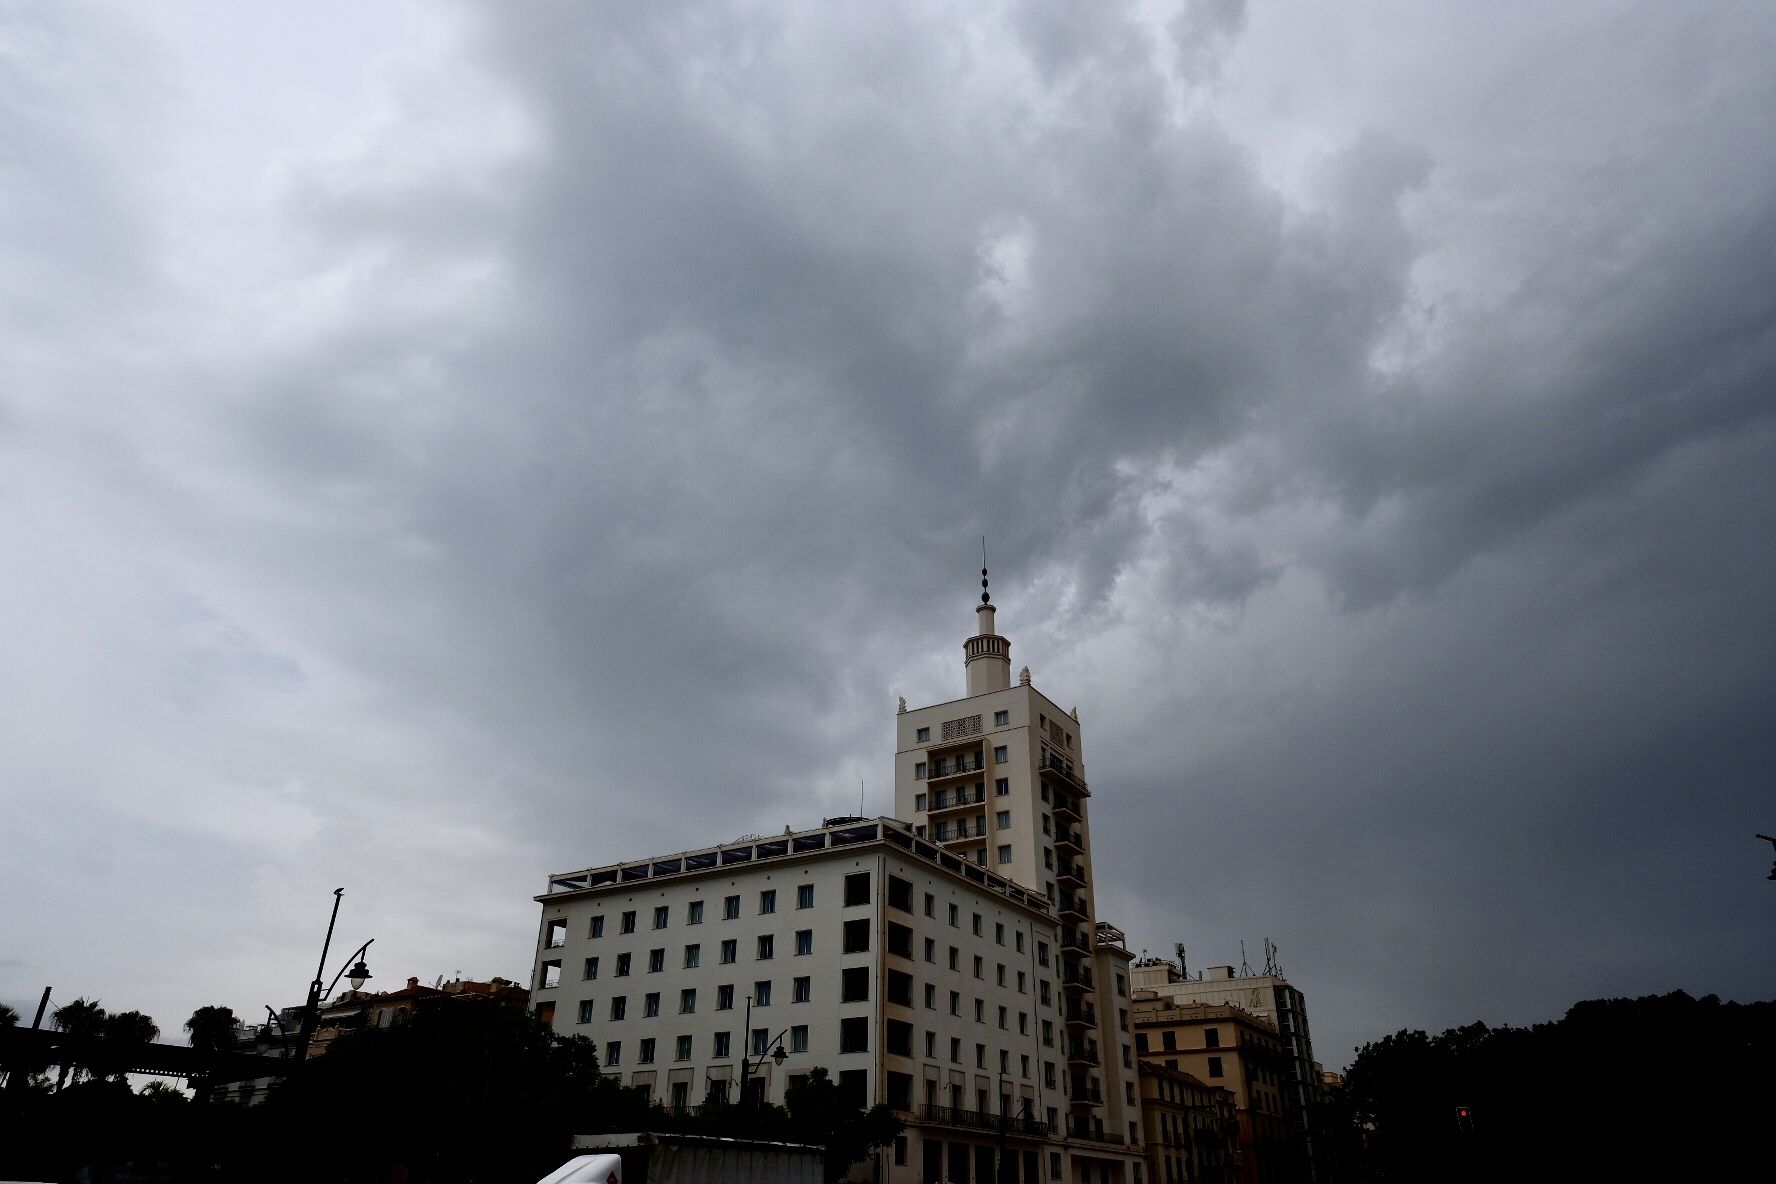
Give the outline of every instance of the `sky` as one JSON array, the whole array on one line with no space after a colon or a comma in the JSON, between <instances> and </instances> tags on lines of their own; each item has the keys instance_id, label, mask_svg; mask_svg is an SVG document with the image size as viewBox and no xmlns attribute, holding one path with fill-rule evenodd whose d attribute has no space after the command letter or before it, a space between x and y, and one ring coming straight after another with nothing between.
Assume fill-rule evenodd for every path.
<instances>
[{"instance_id":1,"label":"sky","mask_svg":"<svg viewBox=\"0 0 1776 1184\"><path fill-rule=\"evenodd\" d=\"M344 887L334 960L367 939L375 981L529 975L548 875L855 812L891 813L894 706L957 698L984 535L1001 627L1042 692L1079 710L1092 798L1098 909L1140 950L1227 965L1275 940L1329 1068L1395 1029L1545 1021L1580 999L1682 990L1744 1000L1776 996L1776 851L1776 678L1776 5L1720 2L1431 5L1396 0L1095 3L28 3L0 0L0 705L0 999L30 1017L41 989L153 1014L171 1039L196 1006L295 1005L313 973L335 888Z\"/></svg>"}]
</instances>

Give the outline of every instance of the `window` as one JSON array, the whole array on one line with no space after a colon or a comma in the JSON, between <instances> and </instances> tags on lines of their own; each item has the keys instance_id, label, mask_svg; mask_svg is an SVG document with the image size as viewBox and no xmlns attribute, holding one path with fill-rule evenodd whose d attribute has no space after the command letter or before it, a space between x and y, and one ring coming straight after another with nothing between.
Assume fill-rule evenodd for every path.
<instances>
[{"instance_id":1,"label":"window","mask_svg":"<svg viewBox=\"0 0 1776 1184\"><path fill-rule=\"evenodd\" d=\"M594 980L598 978L599 962L599 958L595 956L584 959L584 969L583 978L587 980Z\"/></svg>"},{"instance_id":2,"label":"window","mask_svg":"<svg viewBox=\"0 0 1776 1184\"><path fill-rule=\"evenodd\" d=\"M721 942L720 951L720 963L725 964L730 964L737 961L737 939L726 939Z\"/></svg>"},{"instance_id":3,"label":"window","mask_svg":"<svg viewBox=\"0 0 1776 1184\"><path fill-rule=\"evenodd\" d=\"M761 1008L771 1006L772 990L772 980L767 980L754 981L753 1003L755 1007Z\"/></svg>"},{"instance_id":4,"label":"window","mask_svg":"<svg viewBox=\"0 0 1776 1184\"><path fill-rule=\"evenodd\" d=\"M660 1007L660 992L648 992L644 998L644 1018L654 1018L659 1015Z\"/></svg>"},{"instance_id":5,"label":"window","mask_svg":"<svg viewBox=\"0 0 1776 1184\"><path fill-rule=\"evenodd\" d=\"M1020 969L1016 975L1016 982L1018 994L1027 994L1026 979L1026 973Z\"/></svg>"},{"instance_id":6,"label":"window","mask_svg":"<svg viewBox=\"0 0 1776 1184\"><path fill-rule=\"evenodd\" d=\"M996 964L996 985L1002 988L1006 985L1006 969L1005 964Z\"/></svg>"},{"instance_id":7,"label":"window","mask_svg":"<svg viewBox=\"0 0 1776 1184\"><path fill-rule=\"evenodd\" d=\"M926 1058L935 1060L937 1055L936 1050L937 1033L927 1030L924 1034L924 1054Z\"/></svg>"},{"instance_id":8,"label":"window","mask_svg":"<svg viewBox=\"0 0 1776 1184\"><path fill-rule=\"evenodd\" d=\"M870 873L866 871L846 875L844 881L844 907L850 907L871 904L871 894Z\"/></svg>"},{"instance_id":9,"label":"window","mask_svg":"<svg viewBox=\"0 0 1776 1184\"><path fill-rule=\"evenodd\" d=\"M684 948L684 960L683 964L685 968L696 968L700 966L700 944L687 944Z\"/></svg>"},{"instance_id":10,"label":"window","mask_svg":"<svg viewBox=\"0 0 1776 1184\"><path fill-rule=\"evenodd\" d=\"M842 952L848 954L868 951L870 947L870 922L868 918L861 918L844 922L843 927Z\"/></svg>"},{"instance_id":11,"label":"window","mask_svg":"<svg viewBox=\"0 0 1776 1184\"><path fill-rule=\"evenodd\" d=\"M1008 1075L1010 1070L1009 1067L1009 1052L1005 1050L1000 1050L999 1055L999 1073Z\"/></svg>"},{"instance_id":12,"label":"window","mask_svg":"<svg viewBox=\"0 0 1776 1184\"><path fill-rule=\"evenodd\" d=\"M1135 1035L1136 1047L1137 1051L1145 1053L1149 1051L1148 1040L1148 1034L1145 1032L1137 1032Z\"/></svg>"},{"instance_id":13,"label":"window","mask_svg":"<svg viewBox=\"0 0 1776 1184\"><path fill-rule=\"evenodd\" d=\"M987 1067L987 1063L986 1056L987 1048L985 1044L977 1043L975 1047L976 1049L976 1056L975 1060L977 1068L984 1069ZM985 1110L986 1108L983 1104L980 1109Z\"/></svg>"},{"instance_id":14,"label":"window","mask_svg":"<svg viewBox=\"0 0 1776 1184\"><path fill-rule=\"evenodd\" d=\"M868 1017L849 1017L840 1020L840 1035L839 1050L840 1054L868 1052L869 1048L868 1038L869 1022Z\"/></svg>"},{"instance_id":15,"label":"window","mask_svg":"<svg viewBox=\"0 0 1776 1184\"><path fill-rule=\"evenodd\" d=\"M973 957L973 977L980 979L984 978L984 960L981 956L977 955Z\"/></svg>"},{"instance_id":16,"label":"window","mask_svg":"<svg viewBox=\"0 0 1776 1184\"><path fill-rule=\"evenodd\" d=\"M811 977L807 976L793 978L792 985L792 1002L799 1003L806 1003L811 1001Z\"/></svg>"},{"instance_id":17,"label":"window","mask_svg":"<svg viewBox=\"0 0 1776 1184\"><path fill-rule=\"evenodd\" d=\"M740 914L740 898L737 894L724 897L723 910L723 920L739 919Z\"/></svg>"},{"instance_id":18,"label":"window","mask_svg":"<svg viewBox=\"0 0 1776 1184\"><path fill-rule=\"evenodd\" d=\"M949 991L949 1014L956 1016L960 1016L960 1003L961 997L959 991Z\"/></svg>"},{"instance_id":19,"label":"window","mask_svg":"<svg viewBox=\"0 0 1776 1184\"><path fill-rule=\"evenodd\" d=\"M925 893L923 899L923 907L924 915L928 917L935 917L935 896L930 893Z\"/></svg>"},{"instance_id":20,"label":"window","mask_svg":"<svg viewBox=\"0 0 1776 1184\"><path fill-rule=\"evenodd\" d=\"M594 939L598 939L604 937L604 928L605 918L603 914L591 916L588 937Z\"/></svg>"},{"instance_id":21,"label":"window","mask_svg":"<svg viewBox=\"0 0 1776 1184\"><path fill-rule=\"evenodd\" d=\"M889 876L887 882L888 906L909 913L913 911L913 887L911 883L897 877Z\"/></svg>"},{"instance_id":22,"label":"window","mask_svg":"<svg viewBox=\"0 0 1776 1184\"><path fill-rule=\"evenodd\" d=\"M930 736L930 731L929 727L916 728L915 736L916 742L921 743L929 742Z\"/></svg>"},{"instance_id":23,"label":"window","mask_svg":"<svg viewBox=\"0 0 1776 1184\"><path fill-rule=\"evenodd\" d=\"M959 927L959 906L953 902L948 905L948 922L951 927Z\"/></svg>"},{"instance_id":24,"label":"window","mask_svg":"<svg viewBox=\"0 0 1776 1184\"><path fill-rule=\"evenodd\" d=\"M909 1007L913 1006L913 979L910 974L890 969L887 974L886 985L887 998L889 1002Z\"/></svg>"},{"instance_id":25,"label":"window","mask_svg":"<svg viewBox=\"0 0 1776 1184\"><path fill-rule=\"evenodd\" d=\"M920 792L915 795L915 813L921 813L926 812L927 808L927 793Z\"/></svg>"},{"instance_id":26,"label":"window","mask_svg":"<svg viewBox=\"0 0 1776 1184\"><path fill-rule=\"evenodd\" d=\"M637 1057L637 1064L652 1064L655 1059L656 1042L654 1038L645 1038L639 1042Z\"/></svg>"},{"instance_id":27,"label":"window","mask_svg":"<svg viewBox=\"0 0 1776 1184\"><path fill-rule=\"evenodd\" d=\"M996 746L993 751L994 757L995 764L1003 764L1008 762L1008 746Z\"/></svg>"},{"instance_id":28,"label":"window","mask_svg":"<svg viewBox=\"0 0 1776 1184\"><path fill-rule=\"evenodd\" d=\"M1012 847L1009 845L1000 845L997 850L997 859L1000 864L1006 864L1012 862Z\"/></svg>"},{"instance_id":29,"label":"window","mask_svg":"<svg viewBox=\"0 0 1776 1184\"><path fill-rule=\"evenodd\" d=\"M541 968L541 975L539 987L545 989L558 987L561 977L561 961L557 959L543 962Z\"/></svg>"},{"instance_id":30,"label":"window","mask_svg":"<svg viewBox=\"0 0 1776 1184\"><path fill-rule=\"evenodd\" d=\"M717 987L716 1010L731 1010L734 1005L734 986L730 984L722 984Z\"/></svg>"},{"instance_id":31,"label":"window","mask_svg":"<svg viewBox=\"0 0 1776 1184\"><path fill-rule=\"evenodd\" d=\"M800 884L797 889L797 909L805 909L814 907L814 884Z\"/></svg>"},{"instance_id":32,"label":"window","mask_svg":"<svg viewBox=\"0 0 1776 1184\"><path fill-rule=\"evenodd\" d=\"M767 934L757 937L756 960L771 960L774 956L774 935Z\"/></svg>"},{"instance_id":33,"label":"window","mask_svg":"<svg viewBox=\"0 0 1776 1184\"><path fill-rule=\"evenodd\" d=\"M813 930L798 930L795 935L795 955L811 955L813 951Z\"/></svg>"},{"instance_id":34,"label":"window","mask_svg":"<svg viewBox=\"0 0 1776 1184\"><path fill-rule=\"evenodd\" d=\"M1044 847L1043 851L1045 868L1052 870L1054 869L1054 858L1052 848Z\"/></svg>"},{"instance_id":35,"label":"window","mask_svg":"<svg viewBox=\"0 0 1776 1184\"><path fill-rule=\"evenodd\" d=\"M793 1053L804 1053L808 1051L809 1043L809 1029L807 1025L797 1025L791 1027L789 1035L789 1051Z\"/></svg>"},{"instance_id":36,"label":"window","mask_svg":"<svg viewBox=\"0 0 1776 1184\"><path fill-rule=\"evenodd\" d=\"M626 996L615 996L610 1000L609 1011L609 1018L612 1022L625 1020L626 1012Z\"/></svg>"},{"instance_id":37,"label":"window","mask_svg":"<svg viewBox=\"0 0 1776 1184\"><path fill-rule=\"evenodd\" d=\"M712 1059L726 1059L731 1057L731 1033L725 1031L714 1033L713 1042Z\"/></svg>"},{"instance_id":38,"label":"window","mask_svg":"<svg viewBox=\"0 0 1776 1184\"><path fill-rule=\"evenodd\" d=\"M994 713L994 726L1007 726L1009 723L1009 710L999 710Z\"/></svg>"},{"instance_id":39,"label":"window","mask_svg":"<svg viewBox=\"0 0 1776 1184\"><path fill-rule=\"evenodd\" d=\"M996 796L1007 796L1009 793L1009 778L997 778L995 781L995 790Z\"/></svg>"},{"instance_id":40,"label":"window","mask_svg":"<svg viewBox=\"0 0 1776 1184\"><path fill-rule=\"evenodd\" d=\"M916 780L924 780L927 776L927 766L926 762L916 762L914 770L914 775Z\"/></svg>"},{"instance_id":41,"label":"window","mask_svg":"<svg viewBox=\"0 0 1776 1184\"><path fill-rule=\"evenodd\" d=\"M1008 1029L1008 1008L1002 1005L997 1008L998 1014L998 1027L1003 1030Z\"/></svg>"},{"instance_id":42,"label":"window","mask_svg":"<svg viewBox=\"0 0 1776 1184\"><path fill-rule=\"evenodd\" d=\"M687 906L686 925L696 925L702 923L704 906L701 900L690 901Z\"/></svg>"},{"instance_id":43,"label":"window","mask_svg":"<svg viewBox=\"0 0 1776 1184\"><path fill-rule=\"evenodd\" d=\"M891 1054L906 1057L913 1056L913 1026L903 1021L889 1020L883 1025L884 1049Z\"/></svg>"},{"instance_id":44,"label":"window","mask_svg":"<svg viewBox=\"0 0 1776 1184\"><path fill-rule=\"evenodd\" d=\"M889 922L887 929L887 949L889 953L908 959L913 959L913 933L909 927Z\"/></svg>"},{"instance_id":45,"label":"window","mask_svg":"<svg viewBox=\"0 0 1776 1184\"><path fill-rule=\"evenodd\" d=\"M697 993L695 988L686 988L681 990L680 1014L693 1014L696 1009L696 997Z\"/></svg>"},{"instance_id":46,"label":"window","mask_svg":"<svg viewBox=\"0 0 1776 1184\"><path fill-rule=\"evenodd\" d=\"M658 973L664 970L664 960L665 952L664 948L657 948L649 951L648 968L648 973Z\"/></svg>"},{"instance_id":47,"label":"window","mask_svg":"<svg viewBox=\"0 0 1776 1184\"><path fill-rule=\"evenodd\" d=\"M961 1049L962 1041L958 1038L952 1037L950 1043L950 1060L954 1063L960 1064L962 1060Z\"/></svg>"},{"instance_id":48,"label":"window","mask_svg":"<svg viewBox=\"0 0 1776 1184\"><path fill-rule=\"evenodd\" d=\"M1050 982L1046 979L1039 981L1039 997L1042 1005L1047 1006L1050 1002Z\"/></svg>"},{"instance_id":49,"label":"window","mask_svg":"<svg viewBox=\"0 0 1776 1184\"><path fill-rule=\"evenodd\" d=\"M751 1041L753 1055L764 1056L769 1046L769 1040L770 1034L768 1028L761 1028L751 1030Z\"/></svg>"},{"instance_id":50,"label":"window","mask_svg":"<svg viewBox=\"0 0 1776 1184\"><path fill-rule=\"evenodd\" d=\"M1222 1058L1219 1056L1212 1056L1208 1058L1208 1075L1212 1078L1219 1078L1224 1076L1223 1071Z\"/></svg>"},{"instance_id":51,"label":"window","mask_svg":"<svg viewBox=\"0 0 1776 1184\"><path fill-rule=\"evenodd\" d=\"M1018 1014L1018 1030L1020 1034L1028 1035L1028 1013L1021 1011Z\"/></svg>"},{"instance_id":52,"label":"window","mask_svg":"<svg viewBox=\"0 0 1776 1184\"><path fill-rule=\"evenodd\" d=\"M1021 1076L1025 1079L1031 1078L1031 1064L1029 1054L1020 1054L1020 1062Z\"/></svg>"},{"instance_id":53,"label":"window","mask_svg":"<svg viewBox=\"0 0 1776 1184\"><path fill-rule=\"evenodd\" d=\"M997 829L1009 829L1011 826L1011 812L1007 810L996 811L996 823Z\"/></svg>"},{"instance_id":54,"label":"window","mask_svg":"<svg viewBox=\"0 0 1776 1184\"><path fill-rule=\"evenodd\" d=\"M1062 1179L1061 1153L1052 1151L1049 1154L1049 1175L1051 1179L1058 1180ZM1053 1126L1053 1110L1050 1109L1050 1125Z\"/></svg>"},{"instance_id":55,"label":"window","mask_svg":"<svg viewBox=\"0 0 1776 1184\"><path fill-rule=\"evenodd\" d=\"M1172 1051L1177 1048L1176 1039L1176 1035L1174 1031L1168 1030L1162 1033L1162 1048L1167 1051Z\"/></svg>"},{"instance_id":56,"label":"window","mask_svg":"<svg viewBox=\"0 0 1776 1184\"><path fill-rule=\"evenodd\" d=\"M959 949L953 945L948 948L948 968L952 971L959 971Z\"/></svg>"},{"instance_id":57,"label":"window","mask_svg":"<svg viewBox=\"0 0 1776 1184\"><path fill-rule=\"evenodd\" d=\"M549 920L545 927L545 948L558 948L566 944L566 918Z\"/></svg>"},{"instance_id":58,"label":"window","mask_svg":"<svg viewBox=\"0 0 1776 1184\"><path fill-rule=\"evenodd\" d=\"M935 1009L936 1005L936 989L935 984L927 983L923 986L924 1006L929 1009Z\"/></svg>"},{"instance_id":59,"label":"window","mask_svg":"<svg viewBox=\"0 0 1776 1184\"><path fill-rule=\"evenodd\" d=\"M930 938L924 938L924 961L934 964L936 960L935 955L936 944L934 939Z\"/></svg>"},{"instance_id":60,"label":"window","mask_svg":"<svg viewBox=\"0 0 1776 1184\"><path fill-rule=\"evenodd\" d=\"M630 934L635 931L636 921L636 911L624 911L621 916L620 933L625 934Z\"/></svg>"},{"instance_id":61,"label":"window","mask_svg":"<svg viewBox=\"0 0 1776 1184\"><path fill-rule=\"evenodd\" d=\"M985 1018L984 1010L985 1006L984 1000L978 998L974 1000L974 1018L977 1023L985 1023Z\"/></svg>"},{"instance_id":62,"label":"window","mask_svg":"<svg viewBox=\"0 0 1776 1184\"><path fill-rule=\"evenodd\" d=\"M1045 967L1049 965L1049 948L1046 942L1038 941L1037 945L1038 957L1038 964Z\"/></svg>"},{"instance_id":63,"label":"window","mask_svg":"<svg viewBox=\"0 0 1776 1184\"><path fill-rule=\"evenodd\" d=\"M662 905L655 907L653 917L653 929L661 929L668 927L669 919L669 906Z\"/></svg>"},{"instance_id":64,"label":"window","mask_svg":"<svg viewBox=\"0 0 1776 1184\"><path fill-rule=\"evenodd\" d=\"M868 967L851 967L841 970L841 1002L863 1001L869 999L869 989L870 971Z\"/></svg>"},{"instance_id":65,"label":"window","mask_svg":"<svg viewBox=\"0 0 1776 1184\"><path fill-rule=\"evenodd\" d=\"M982 926L982 916L978 913L971 914L971 925L972 933L976 936L981 936L983 931Z\"/></svg>"},{"instance_id":66,"label":"window","mask_svg":"<svg viewBox=\"0 0 1776 1184\"><path fill-rule=\"evenodd\" d=\"M1014 932L1014 942L1015 948L1018 953L1023 953L1025 949L1025 940L1023 930L1018 930Z\"/></svg>"},{"instance_id":67,"label":"window","mask_svg":"<svg viewBox=\"0 0 1776 1184\"><path fill-rule=\"evenodd\" d=\"M583 999L578 1002L577 1021L580 1025L593 1022L595 1017L594 1013L595 999Z\"/></svg>"},{"instance_id":68,"label":"window","mask_svg":"<svg viewBox=\"0 0 1776 1184\"><path fill-rule=\"evenodd\" d=\"M1204 1028L1204 1046L1207 1048L1219 1048L1220 1044L1218 1028Z\"/></svg>"},{"instance_id":69,"label":"window","mask_svg":"<svg viewBox=\"0 0 1776 1184\"><path fill-rule=\"evenodd\" d=\"M1052 835L1052 820L1050 814L1044 813L1041 816L1041 827L1043 835Z\"/></svg>"},{"instance_id":70,"label":"window","mask_svg":"<svg viewBox=\"0 0 1776 1184\"><path fill-rule=\"evenodd\" d=\"M1126 997L1126 982L1124 976L1120 973L1115 974L1115 992L1118 997Z\"/></svg>"},{"instance_id":71,"label":"window","mask_svg":"<svg viewBox=\"0 0 1776 1184\"><path fill-rule=\"evenodd\" d=\"M775 889L761 890L759 898L759 914L771 914L775 912L776 894Z\"/></svg>"},{"instance_id":72,"label":"window","mask_svg":"<svg viewBox=\"0 0 1776 1184\"><path fill-rule=\"evenodd\" d=\"M687 1034L677 1036L675 1043L675 1061L682 1062L692 1059L693 1037Z\"/></svg>"},{"instance_id":73,"label":"window","mask_svg":"<svg viewBox=\"0 0 1776 1184\"><path fill-rule=\"evenodd\" d=\"M616 1066L621 1064L621 1041L612 1041L605 1044L605 1054L603 1063L604 1067Z\"/></svg>"}]
</instances>

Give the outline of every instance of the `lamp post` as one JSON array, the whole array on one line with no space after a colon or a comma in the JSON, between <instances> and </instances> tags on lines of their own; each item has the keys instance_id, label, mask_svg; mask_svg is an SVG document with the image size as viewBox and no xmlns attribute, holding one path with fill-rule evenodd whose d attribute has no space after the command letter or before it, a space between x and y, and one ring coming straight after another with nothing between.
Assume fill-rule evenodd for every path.
<instances>
[{"instance_id":1,"label":"lamp post","mask_svg":"<svg viewBox=\"0 0 1776 1184\"><path fill-rule=\"evenodd\" d=\"M358 990L372 976L364 960L368 947L374 940L367 941L354 952L323 990L322 982L343 888L335 890L332 910L315 979L311 983L303 1011L302 1021L297 1038L294 1058L299 1064L306 1059L308 1048L318 1021L320 1004L329 997L341 978L346 976L353 990Z\"/></svg>"},{"instance_id":2,"label":"lamp post","mask_svg":"<svg viewBox=\"0 0 1776 1184\"><path fill-rule=\"evenodd\" d=\"M749 994L746 998L745 1028L740 1082L741 1102L745 1104L747 1097L747 1085L753 1069L767 1054L777 1067L782 1067L788 1055L781 1041L788 1031L787 1027L765 1043L764 1048L759 1051L757 1059L749 1059L752 1040L752 1031L750 1027L750 1014L754 998Z\"/></svg>"}]
</instances>

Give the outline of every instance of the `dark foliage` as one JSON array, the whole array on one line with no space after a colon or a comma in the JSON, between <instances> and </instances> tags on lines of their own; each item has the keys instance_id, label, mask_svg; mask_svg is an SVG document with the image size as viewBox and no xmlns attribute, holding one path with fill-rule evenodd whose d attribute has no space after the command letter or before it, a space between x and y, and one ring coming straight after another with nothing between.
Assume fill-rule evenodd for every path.
<instances>
[{"instance_id":1,"label":"dark foliage","mask_svg":"<svg viewBox=\"0 0 1776 1184\"><path fill-rule=\"evenodd\" d=\"M1344 1102L1358 1129L1362 1178L1379 1181L1516 1179L1535 1180L1734 1177L1742 1167L1764 1161L1762 1125L1776 1099L1776 1003L1737 1004L1678 992L1664 996L1582 1002L1560 1021L1527 1028L1490 1028L1481 1022L1432 1037L1421 1031L1402 1031L1362 1048L1347 1077Z\"/></svg>"}]
</instances>

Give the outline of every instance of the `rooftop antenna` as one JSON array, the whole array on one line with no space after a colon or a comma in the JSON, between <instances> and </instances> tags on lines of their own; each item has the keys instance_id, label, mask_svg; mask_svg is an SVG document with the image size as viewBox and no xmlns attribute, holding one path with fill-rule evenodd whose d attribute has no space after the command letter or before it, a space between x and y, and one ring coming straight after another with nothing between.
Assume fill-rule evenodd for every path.
<instances>
[{"instance_id":1,"label":"rooftop antenna","mask_svg":"<svg viewBox=\"0 0 1776 1184\"><path fill-rule=\"evenodd\" d=\"M1264 940L1265 954L1265 963L1264 974L1273 977L1282 977L1281 969L1276 957L1279 948L1267 936Z\"/></svg>"},{"instance_id":2,"label":"rooftop antenna","mask_svg":"<svg viewBox=\"0 0 1776 1184\"><path fill-rule=\"evenodd\" d=\"M1189 979L1186 960L1186 948L1182 942L1175 942L1174 948L1178 961L1181 978Z\"/></svg>"},{"instance_id":3,"label":"rooftop antenna","mask_svg":"<svg viewBox=\"0 0 1776 1184\"><path fill-rule=\"evenodd\" d=\"M981 595L981 600L984 605L990 603L989 583L988 579L986 535L983 535L981 540L983 565L981 573L982 577L981 584L983 591Z\"/></svg>"},{"instance_id":4,"label":"rooftop antenna","mask_svg":"<svg viewBox=\"0 0 1776 1184\"><path fill-rule=\"evenodd\" d=\"M860 778L860 794L859 817L864 817L864 780Z\"/></svg>"},{"instance_id":5,"label":"rooftop antenna","mask_svg":"<svg viewBox=\"0 0 1776 1184\"><path fill-rule=\"evenodd\" d=\"M1240 943L1241 956L1241 960L1239 972L1239 977L1252 977L1252 971L1247 960L1245 945L1243 938Z\"/></svg>"}]
</instances>

